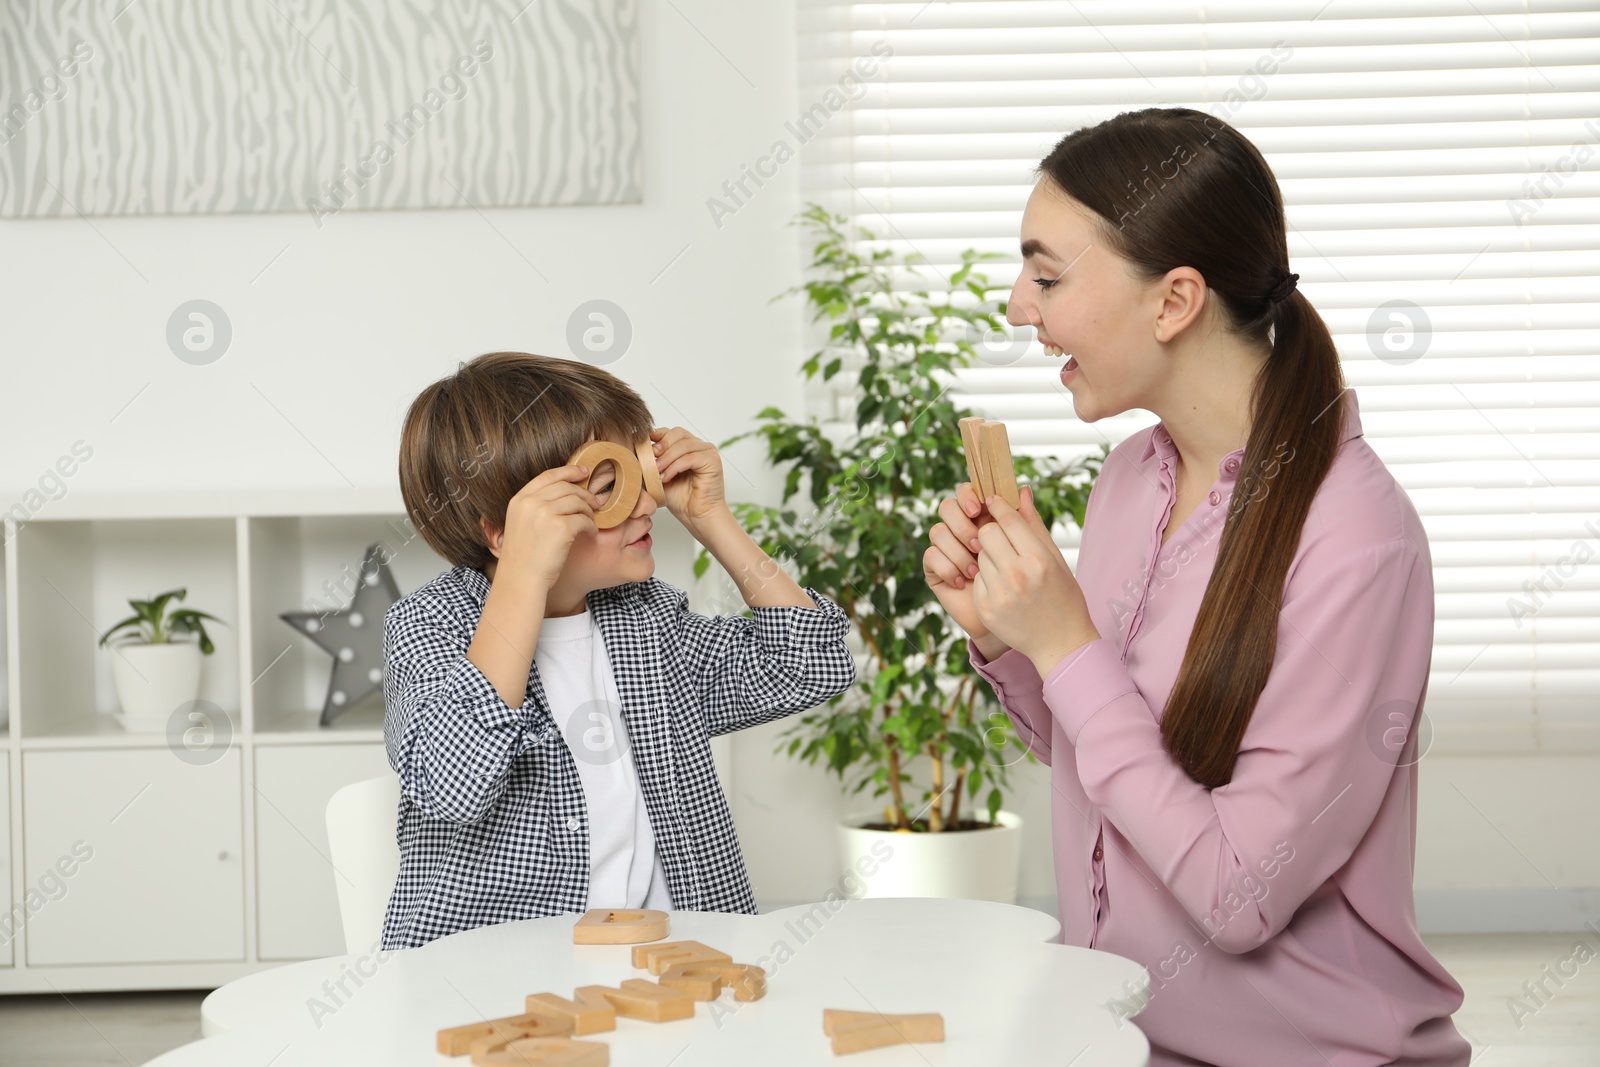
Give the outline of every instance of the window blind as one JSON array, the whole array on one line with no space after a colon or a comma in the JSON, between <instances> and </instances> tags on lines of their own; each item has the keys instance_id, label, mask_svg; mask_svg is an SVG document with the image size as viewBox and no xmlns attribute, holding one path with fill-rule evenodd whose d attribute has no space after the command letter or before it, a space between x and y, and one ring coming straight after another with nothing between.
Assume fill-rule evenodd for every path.
<instances>
[{"instance_id":1,"label":"window blind","mask_svg":"<svg viewBox=\"0 0 1600 1067\"><path fill-rule=\"evenodd\" d=\"M1190 106L1228 120L1262 149L1286 197L1291 268L1335 335L1347 380L1359 392L1366 437L1410 495L1427 527L1435 568L1437 620L1427 715L1459 747L1594 747L1600 740L1600 393L1600 13L1594 4L1556 0L1317 0L1307 3L1183 3L1134 0L855 3L800 0L800 110L814 108L842 85L848 96L802 152L804 194L877 234L871 245L924 255L923 281L940 289L966 247L1006 254L987 269L997 285L1016 279L1019 220L1039 160L1065 132L1141 106ZM1017 451L1065 456L1116 443L1155 419L1143 411L1084 424L1038 344L991 339L982 362L961 373L955 389L979 413L1006 421ZM848 419L852 378L848 370L810 396L825 418ZM859 57L880 61L872 76L840 82ZM1075 564L1076 531L1061 546Z\"/></svg>"}]
</instances>

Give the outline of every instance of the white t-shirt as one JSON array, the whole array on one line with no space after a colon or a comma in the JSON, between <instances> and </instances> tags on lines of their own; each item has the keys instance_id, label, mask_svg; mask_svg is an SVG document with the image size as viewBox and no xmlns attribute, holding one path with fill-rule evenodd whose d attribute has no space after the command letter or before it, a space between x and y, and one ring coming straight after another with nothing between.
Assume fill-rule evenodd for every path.
<instances>
[{"instance_id":1,"label":"white t-shirt","mask_svg":"<svg viewBox=\"0 0 1600 1067\"><path fill-rule=\"evenodd\" d=\"M534 658L555 723L571 751L579 774L589 817L590 837L590 876L587 907L671 909L671 898L656 854L655 839L639 784L622 714L622 703L602 636L590 610L574 615L543 619Z\"/></svg>"}]
</instances>

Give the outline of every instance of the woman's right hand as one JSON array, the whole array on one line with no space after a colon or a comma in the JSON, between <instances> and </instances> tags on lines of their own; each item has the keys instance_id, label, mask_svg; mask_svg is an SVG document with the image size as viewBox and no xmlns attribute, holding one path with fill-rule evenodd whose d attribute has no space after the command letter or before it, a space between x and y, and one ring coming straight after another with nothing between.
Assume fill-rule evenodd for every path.
<instances>
[{"instance_id":1,"label":"woman's right hand","mask_svg":"<svg viewBox=\"0 0 1600 1067\"><path fill-rule=\"evenodd\" d=\"M509 573L540 583L547 589L557 580L565 564L571 547L578 535L598 532L593 516L600 499L589 489L589 469L578 464L545 470L520 489L507 505L504 535L496 547L498 558L496 577Z\"/></svg>"},{"instance_id":2,"label":"woman's right hand","mask_svg":"<svg viewBox=\"0 0 1600 1067\"><path fill-rule=\"evenodd\" d=\"M1006 649L980 621L973 602L972 583L977 571L977 531L981 526L995 521L978 498L970 481L958 484L956 497L942 500L937 510L942 520L929 530L930 547L924 552L923 563L925 580L948 614L983 649L988 660Z\"/></svg>"}]
</instances>

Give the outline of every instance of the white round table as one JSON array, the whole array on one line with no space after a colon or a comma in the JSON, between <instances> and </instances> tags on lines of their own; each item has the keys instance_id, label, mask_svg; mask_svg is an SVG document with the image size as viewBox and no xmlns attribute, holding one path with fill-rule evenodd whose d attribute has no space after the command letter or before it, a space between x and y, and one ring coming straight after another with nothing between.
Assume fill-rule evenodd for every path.
<instances>
[{"instance_id":1,"label":"white round table","mask_svg":"<svg viewBox=\"0 0 1600 1067\"><path fill-rule=\"evenodd\" d=\"M203 999L201 1006L201 1035L209 1037L254 1024L269 1022L298 1010L306 1010L307 990L319 990L325 982L335 982L355 966L358 975L372 967L372 963L354 956L340 956L301 961L257 972L228 983L214 990Z\"/></svg>"},{"instance_id":2,"label":"white round table","mask_svg":"<svg viewBox=\"0 0 1600 1067\"><path fill-rule=\"evenodd\" d=\"M852 1054L848 1062L913 1067L1045 1063L1092 1067L1135 1067L1148 1063L1149 1043L1136 1025L1113 1014L1108 1001L1136 1002L1149 985L1144 967L1117 955L1054 943L1058 922L1040 911L980 901L872 898L803 905L757 916L673 911L669 940L698 940L767 970L767 994L762 1000L699 1002L693 1018L660 1024L618 1017L616 1030L583 1038L608 1043L615 1067L663 1067L692 1047L679 1066L837 1063L821 1025L823 1008L900 1013L941 1012L947 1040ZM435 1040L438 1029L521 1013L526 994L549 991L568 998L578 985L612 985L649 974L631 967L631 946L574 946L571 915L482 927L380 957L340 957L287 966L238 980L213 993L210 1036L153 1060L147 1067L337 1067L366 1064L468 1067L471 1060L438 1055Z\"/></svg>"}]
</instances>

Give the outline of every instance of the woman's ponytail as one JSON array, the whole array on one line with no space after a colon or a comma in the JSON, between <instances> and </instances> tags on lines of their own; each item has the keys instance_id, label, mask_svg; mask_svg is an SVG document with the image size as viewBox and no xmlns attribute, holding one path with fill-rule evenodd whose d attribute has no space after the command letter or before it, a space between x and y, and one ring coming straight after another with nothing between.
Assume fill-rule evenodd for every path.
<instances>
[{"instance_id":1,"label":"woman's ponytail","mask_svg":"<svg viewBox=\"0 0 1600 1067\"><path fill-rule=\"evenodd\" d=\"M1254 386L1251 427L1210 579L1160 725L1165 747L1193 779L1211 789L1230 782L1239 745L1273 666L1283 589L1311 503L1333 461L1340 438L1344 381L1337 351L1328 327L1288 274L1284 213L1276 181L1257 149L1231 126L1199 111L1177 108L1130 112L1066 136L1040 165L1044 175L1103 219L1106 240L1148 278L1159 278L1177 266L1193 266L1219 298L1232 330L1270 350ZM1166 179L1134 213L1126 210L1127 193L1114 176L1154 172Z\"/></svg>"}]
</instances>

